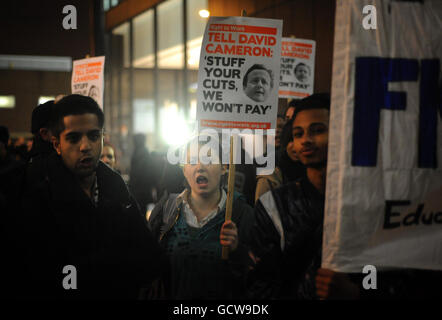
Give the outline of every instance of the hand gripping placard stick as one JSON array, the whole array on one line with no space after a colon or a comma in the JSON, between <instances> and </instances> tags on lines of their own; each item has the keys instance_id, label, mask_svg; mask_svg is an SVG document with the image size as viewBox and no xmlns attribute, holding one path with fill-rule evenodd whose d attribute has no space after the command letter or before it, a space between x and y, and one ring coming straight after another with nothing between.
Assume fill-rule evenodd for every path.
<instances>
[{"instance_id":1,"label":"hand gripping placard stick","mask_svg":"<svg viewBox=\"0 0 442 320\"><path fill-rule=\"evenodd\" d=\"M233 198L235 182L235 165L233 160L234 142L235 140L233 134L230 138L230 158L228 178L228 191L227 195L226 206L225 221L227 221L231 220L232 212ZM223 245L222 250L222 259L227 261L229 253L229 248Z\"/></svg>"}]
</instances>

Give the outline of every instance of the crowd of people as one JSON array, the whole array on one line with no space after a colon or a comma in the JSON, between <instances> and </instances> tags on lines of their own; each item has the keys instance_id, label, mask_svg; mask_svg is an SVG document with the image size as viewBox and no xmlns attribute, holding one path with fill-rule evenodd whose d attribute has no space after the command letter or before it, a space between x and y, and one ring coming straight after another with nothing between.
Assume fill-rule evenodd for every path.
<instances>
[{"instance_id":1,"label":"crowd of people","mask_svg":"<svg viewBox=\"0 0 442 320\"><path fill-rule=\"evenodd\" d=\"M20 160L13 156L8 149L9 133L7 127L0 127L0 206L3 217L1 227L1 244L4 258L0 273L4 285L3 293L12 298L87 299L120 298L143 299L332 299L436 297L441 280L440 272L404 269L380 273L377 290L367 291L362 288L362 275L341 273L321 268L322 233L323 227L330 106L329 94L314 94L306 98L292 101L284 116L279 117L276 144L276 169L272 175L254 177L233 193L232 218L225 221L227 201L226 178L228 167L220 162L206 164L188 159L182 168L170 165L161 155L147 151L144 135L134 135L134 149L128 181L124 181L117 168L116 149L108 142L104 143L104 114L93 98L77 95L69 95L56 102L50 101L36 107L32 115L33 146ZM66 265L75 268L75 275L65 272ZM228 259L222 259L223 247L228 249ZM220 146L218 137L211 137ZM221 160L221 146L218 155Z\"/></svg>"}]
</instances>

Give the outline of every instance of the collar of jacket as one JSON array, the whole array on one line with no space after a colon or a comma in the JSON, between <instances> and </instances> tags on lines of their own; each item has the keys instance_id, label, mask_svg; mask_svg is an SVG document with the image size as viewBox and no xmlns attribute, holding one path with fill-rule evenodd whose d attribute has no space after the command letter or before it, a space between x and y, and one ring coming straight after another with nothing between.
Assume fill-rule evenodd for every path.
<instances>
[{"instance_id":1,"label":"collar of jacket","mask_svg":"<svg viewBox=\"0 0 442 320\"><path fill-rule=\"evenodd\" d=\"M50 191L54 199L63 202L74 202L81 200L90 201L90 200L81 188L75 176L66 168L61 159L57 154L53 154L48 159L48 171L47 178L50 183ZM99 192L99 203L104 200L112 200L121 203L130 203L130 195L126 186L120 175L99 160L96 172Z\"/></svg>"},{"instance_id":2,"label":"collar of jacket","mask_svg":"<svg viewBox=\"0 0 442 320\"><path fill-rule=\"evenodd\" d=\"M171 194L165 202L158 218L162 220L160 227L158 239L161 241L166 233L168 233L175 224L181 211L183 203L176 200L180 194ZM243 206L247 204L243 195L235 191L233 196L232 213L232 220L235 221L239 220L241 215L243 214ZM225 211L225 206L218 214L223 214L224 216ZM157 217L151 217L151 219L157 219ZM243 201L237 201L241 199Z\"/></svg>"}]
</instances>

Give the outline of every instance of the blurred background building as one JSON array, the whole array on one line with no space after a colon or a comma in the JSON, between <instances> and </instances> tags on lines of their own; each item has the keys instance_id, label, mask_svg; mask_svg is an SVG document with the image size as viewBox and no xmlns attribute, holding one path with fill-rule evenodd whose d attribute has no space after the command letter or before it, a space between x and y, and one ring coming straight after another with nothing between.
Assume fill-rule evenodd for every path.
<instances>
[{"instance_id":1,"label":"blurred background building","mask_svg":"<svg viewBox=\"0 0 442 320\"><path fill-rule=\"evenodd\" d=\"M217 16L239 16L243 8L249 17L283 19L283 35L315 40L317 45L315 76L315 92L330 91L331 83L335 7L335 0L71 0L26 1L3 1L0 6L0 124L8 127L13 139L30 136L30 122L32 110L39 104L60 94L70 94L72 61L89 56L106 56L104 110L106 119L105 126L107 137L118 149L120 171L127 173L132 151L132 138L134 134L143 133L147 136L146 143L150 151L165 152L170 144L179 144L189 135L195 123L197 82L200 47L208 15ZM63 7L67 5L73 5L77 10L77 30L64 30L62 23L64 16ZM280 99L281 114L286 104L286 99Z\"/></svg>"}]
</instances>

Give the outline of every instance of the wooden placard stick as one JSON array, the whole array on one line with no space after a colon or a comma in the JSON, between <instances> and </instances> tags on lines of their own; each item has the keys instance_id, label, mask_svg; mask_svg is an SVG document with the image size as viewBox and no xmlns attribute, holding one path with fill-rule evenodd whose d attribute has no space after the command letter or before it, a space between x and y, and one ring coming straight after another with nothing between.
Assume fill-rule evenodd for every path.
<instances>
[{"instance_id":1,"label":"wooden placard stick","mask_svg":"<svg viewBox=\"0 0 442 320\"><path fill-rule=\"evenodd\" d=\"M233 154L234 150L234 142L235 140L233 134L230 138L230 158L228 178L228 188L226 204L225 221L231 221L234 190L235 182L235 167ZM223 245L222 250L222 259L227 261L229 253L229 248Z\"/></svg>"},{"instance_id":2,"label":"wooden placard stick","mask_svg":"<svg viewBox=\"0 0 442 320\"><path fill-rule=\"evenodd\" d=\"M233 155L234 149L234 142L235 140L233 134L230 138L230 160L229 164L228 183L228 188L226 204L225 221L231 220L233 200L235 181L235 165L233 159L234 159ZM222 260L227 260L229 253L229 248L223 245L222 250ZM247 14L245 9L241 9L241 16L245 17Z\"/></svg>"}]
</instances>

